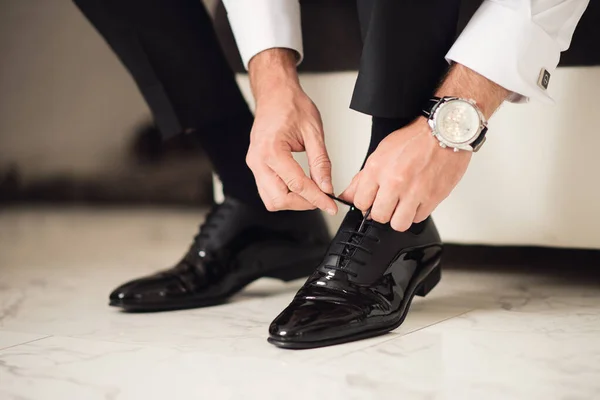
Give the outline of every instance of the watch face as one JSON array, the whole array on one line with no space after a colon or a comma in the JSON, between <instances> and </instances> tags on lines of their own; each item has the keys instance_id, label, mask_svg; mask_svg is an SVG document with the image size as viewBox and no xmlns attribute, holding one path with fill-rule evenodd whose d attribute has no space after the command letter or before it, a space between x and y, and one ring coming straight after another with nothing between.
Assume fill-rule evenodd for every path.
<instances>
[{"instance_id":1,"label":"watch face","mask_svg":"<svg viewBox=\"0 0 600 400\"><path fill-rule=\"evenodd\" d=\"M436 131L446 140L452 143L461 144L467 144L474 140L479 132L481 123L479 114L473 105L466 101L462 100L451 100L441 104L436 112Z\"/></svg>"}]
</instances>

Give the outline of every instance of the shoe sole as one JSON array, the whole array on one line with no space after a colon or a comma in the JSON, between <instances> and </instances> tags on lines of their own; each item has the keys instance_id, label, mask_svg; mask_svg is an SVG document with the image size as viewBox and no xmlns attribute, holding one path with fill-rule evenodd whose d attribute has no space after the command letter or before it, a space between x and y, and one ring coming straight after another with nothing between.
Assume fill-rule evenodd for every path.
<instances>
[{"instance_id":1,"label":"shoe sole","mask_svg":"<svg viewBox=\"0 0 600 400\"><path fill-rule=\"evenodd\" d=\"M404 321L410 308L414 296L425 297L438 284L441 279L441 272L440 257L434 262L422 270L420 275L409 287L407 291L409 295L405 299L401 307L402 312L399 319L390 324L366 331L343 337L311 342L291 341L284 341L270 337L266 340L270 343L278 347L286 349L296 350L317 348L346 343L378 336L383 335L398 328Z\"/></svg>"},{"instance_id":2,"label":"shoe sole","mask_svg":"<svg viewBox=\"0 0 600 400\"><path fill-rule=\"evenodd\" d=\"M283 267L279 267L254 277L250 277L240 285L235 287L224 295L208 299L203 299L199 300L191 298L180 301L161 304L153 303L137 303L130 301L109 300L109 306L121 308L123 311L135 313L168 311L198 308L220 305L226 303L228 299L240 291L249 284L263 277L277 279L286 282L307 277L312 274L321 261L328 247L324 247L310 250L314 256Z\"/></svg>"}]
</instances>

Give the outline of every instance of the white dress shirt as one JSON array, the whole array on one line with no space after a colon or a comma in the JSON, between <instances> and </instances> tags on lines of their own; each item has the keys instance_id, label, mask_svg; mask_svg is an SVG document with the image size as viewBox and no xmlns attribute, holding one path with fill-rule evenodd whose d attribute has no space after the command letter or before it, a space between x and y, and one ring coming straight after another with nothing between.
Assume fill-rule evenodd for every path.
<instances>
[{"instance_id":1,"label":"white dress shirt","mask_svg":"<svg viewBox=\"0 0 600 400\"><path fill-rule=\"evenodd\" d=\"M514 93L509 100L519 102L532 98L547 102L553 101L540 81L540 75L547 71L551 76L556 68L562 51L569 47L574 30L590 0L485 0L447 54L447 60L462 64ZM303 55L299 0L224 0L233 32L246 69L251 58L263 50L276 47L294 49L298 54L300 63Z\"/></svg>"}]
</instances>

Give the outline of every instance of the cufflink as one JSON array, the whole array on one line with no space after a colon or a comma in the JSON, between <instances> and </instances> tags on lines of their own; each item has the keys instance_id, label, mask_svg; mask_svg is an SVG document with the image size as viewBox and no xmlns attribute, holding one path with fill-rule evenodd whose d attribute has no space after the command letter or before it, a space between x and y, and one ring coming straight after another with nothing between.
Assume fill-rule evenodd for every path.
<instances>
[{"instance_id":1,"label":"cufflink","mask_svg":"<svg viewBox=\"0 0 600 400\"><path fill-rule=\"evenodd\" d=\"M547 90L551 74L544 68L542 68L539 75L537 85L541 88L545 90Z\"/></svg>"}]
</instances>

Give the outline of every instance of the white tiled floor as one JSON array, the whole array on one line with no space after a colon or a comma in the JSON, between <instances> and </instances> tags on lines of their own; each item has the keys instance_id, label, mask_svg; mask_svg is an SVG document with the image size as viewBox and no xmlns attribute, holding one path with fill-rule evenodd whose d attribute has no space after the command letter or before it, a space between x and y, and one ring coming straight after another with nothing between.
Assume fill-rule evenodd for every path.
<instances>
[{"instance_id":1,"label":"white tiled floor","mask_svg":"<svg viewBox=\"0 0 600 400\"><path fill-rule=\"evenodd\" d=\"M168 266L184 252L203 214L191 211L121 210L8 210L0 213L0 399L111 399L379 399L600 399L600 282L559 278L541 272L527 273L480 269L448 269L440 286L426 299L417 298L404 325L389 335L344 345L307 351L279 350L265 342L268 323L285 307L302 282L284 283L267 280L256 282L229 304L211 308L150 314L126 314L107 306L107 295L118 283Z\"/></svg>"}]
</instances>

